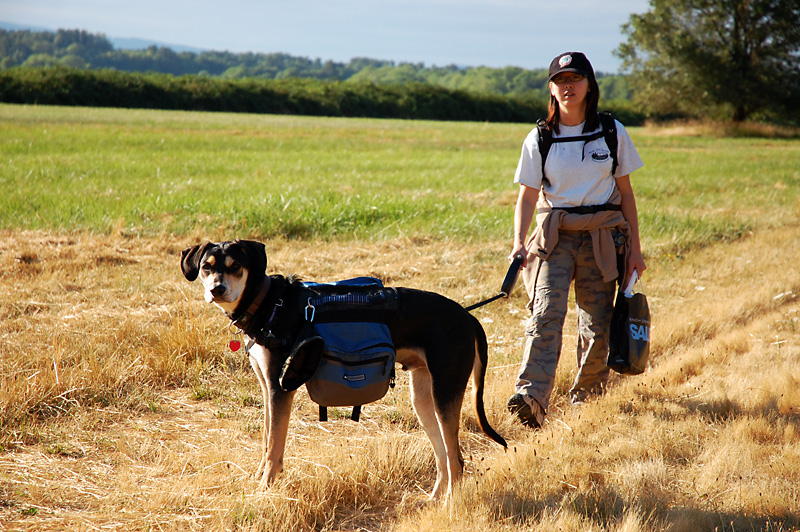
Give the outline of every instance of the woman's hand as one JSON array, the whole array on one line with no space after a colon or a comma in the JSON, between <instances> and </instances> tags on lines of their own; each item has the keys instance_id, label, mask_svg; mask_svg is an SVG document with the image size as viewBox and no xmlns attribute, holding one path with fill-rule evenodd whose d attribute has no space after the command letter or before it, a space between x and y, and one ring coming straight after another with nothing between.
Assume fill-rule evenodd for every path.
<instances>
[{"instance_id":1,"label":"woman's hand","mask_svg":"<svg viewBox=\"0 0 800 532\"><path fill-rule=\"evenodd\" d=\"M640 279L643 273L647 268L640 249L631 249L627 264L627 268L625 282L627 283L635 269L637 272Z\"/></svg>"},{"instance_id":2,"label":"woman's hand","mask_svg":"<svg viewBox=\"0 0 800 532\"><path fill-rule=\"evenodd\" d=\"M521 255L523 256L523 260L521 268L525 268L528 263L528 258L527 260L528 253L527 249L523 246L516 246L508 257L509 263L512 263L517 256Z\"/></svg>"}]
</instances>

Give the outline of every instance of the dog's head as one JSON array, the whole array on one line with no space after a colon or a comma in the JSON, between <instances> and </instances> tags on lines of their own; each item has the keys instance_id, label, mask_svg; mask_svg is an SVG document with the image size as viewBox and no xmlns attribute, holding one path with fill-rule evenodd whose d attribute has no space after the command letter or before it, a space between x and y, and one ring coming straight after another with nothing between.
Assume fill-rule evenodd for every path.
<instances>
[{"instance_id":1,"label":"dog's head","mask_svg":"<svg viewBox=\"0 0 800 532\"><path fill-rule=\"evenodd\" d=\"M246 240L237 240L216 243L208 242L182 250L181 259L182 271L187 280L194 281L199 277L204 287L204 296L206 301L215 304L228 314L233 314L246 292L256 290L265 276L267 261L264 243Z\"/></svg>"}]
</instances>

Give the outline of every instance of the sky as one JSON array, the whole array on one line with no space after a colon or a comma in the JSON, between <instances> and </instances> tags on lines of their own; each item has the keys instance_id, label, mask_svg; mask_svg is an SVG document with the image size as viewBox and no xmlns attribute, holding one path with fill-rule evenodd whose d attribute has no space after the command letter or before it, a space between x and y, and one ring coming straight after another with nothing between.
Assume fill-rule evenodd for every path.
<instances>
[{"instance_id":1,"label":"sky","mask_svg":"<svg viewBox=\"0 0 800 532\"><path fill-rule=\"evenodd\" d=\"M634 14L649 11L649 0L574 0L567 2L556 0L0 0L0 21L51 29L81 29L115 38L137 38L207 50L265 53L278 52L325 61L346 62L356 57L425 64L429 66L485 66L497 68L512 66L528 69L547 68L553 57L565 51L583 51L598 72L617 73L621 63L612 53L625 39L620 27Z\"/></svg>"}]
</instances>

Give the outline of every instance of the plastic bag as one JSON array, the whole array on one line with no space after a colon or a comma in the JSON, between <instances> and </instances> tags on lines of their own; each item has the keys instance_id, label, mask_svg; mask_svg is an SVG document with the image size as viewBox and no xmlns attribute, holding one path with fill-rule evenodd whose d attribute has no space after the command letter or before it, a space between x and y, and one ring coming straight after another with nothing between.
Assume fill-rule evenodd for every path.
<instances>
[{"instance_id":1,"label":"plastic bag","mask_svg":"<svg viewBox=\"0 0 800 532\"><path fill-rule=\"evenodd\" d=\"M638 278L635 270L626 289L617 293L611 324L607 365L616 372L623 374L634 375L643 373L647 366L650 348L650 315L649 306L645 295L641 290L641 283Z\"/></svg>"}]
</instances>

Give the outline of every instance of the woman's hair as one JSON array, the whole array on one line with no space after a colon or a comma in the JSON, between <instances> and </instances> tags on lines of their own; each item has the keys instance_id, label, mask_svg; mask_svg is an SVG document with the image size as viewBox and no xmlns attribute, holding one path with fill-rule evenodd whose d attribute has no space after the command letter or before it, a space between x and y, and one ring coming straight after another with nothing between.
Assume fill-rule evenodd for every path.
<instances>
[{"instance_id":1,"label":"woman's hair","mask_svg":"<svg viewBox=\"0 0 800 532\"><path fill-rule=\"evenodd\" d=\"M597 116L600 92L598 84L594 76L589 76L589 90L586 97L586 118L583 130L584 133L589 133L596 129L599 124L599 120ZM559 133L560 113L558 102L551 92L548 110L548 115L545 121L545 127L556 133Z\"/></svg>"}]
</instances>

